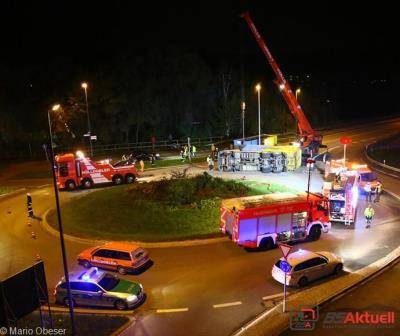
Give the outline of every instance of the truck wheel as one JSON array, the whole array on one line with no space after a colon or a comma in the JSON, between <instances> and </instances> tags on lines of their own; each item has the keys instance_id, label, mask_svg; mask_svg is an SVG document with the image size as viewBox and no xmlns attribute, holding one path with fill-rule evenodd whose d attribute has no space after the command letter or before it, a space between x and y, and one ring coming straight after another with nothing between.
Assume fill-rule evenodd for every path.
<instances>
[{"instance_id":1,"label":"truck wheel","mask_svg":"<svg viewBox=\"0 0 400 336\"><path fill-rule=\"evenodd\" d=\"M308 285L308 281L307 277L303 276L303 278L302 276L298 282L298 285L301 287L307 286Z\"/></svg>"},{"instance_id":2,"label":"truck wheel","mask_svg":"<svg viewBox=\"0 0 400 336\"><path fill-rule=\"evenodd\" d=\"M93 184L93 183L90 179L86 179L82 181L82 185L85 189L89 189L92 188Z\"/></svg>"},{"instance_id":3,"label":"truck wheel","mask_svg":"<svg viewBox=\"0 0 400 336\"><path fill-rule=\"evenodd\" d=\"M275 246L275 245L272 238L270 237L266 238L263 238L260 243L259 246L262 250L269 250L274 248Z\"/></svg>"},{"instance_id":4,"label":"truck wheel","mask_svg":"<svg viewBox=\"0 0 400 336\"><path fill-rule=\"evenodd\" d=\"M125 176L125 180L127 184L130 184L134 182L135 180L135 176L131 174L129 174Z\"/></svg>"},{"instance_id":5,"label":"truck wheel","mask_svg":"<svg viewBox=\"0 0 400 336\"><path fill-rule=\"evenodd\" d=\"M113 181L115 185L119 185L123 183L123 178L119 175L115 176L114 175Z\"/></svg>"},{"instance_id":6,"label":"truck wheel","mask_svg":"<svg viewBox=\"0 0 400 336\"><path fill-rule=\"evenodd\" d=\"M125 310L127 309L127 305L126 302L125 302L121 300L117 300L114 304L115 308L118 310Z\"/></svg>"},{"instance_id":7,"label":"truck wheel","mask_svg":"<svg viewBox=\"0 0 400 336\"><path fill-rule=\"evenodd\" d=\"M70 191L74 190L76 187L76 186L75 182L70 180L71 181L67 181L66 184L66 189Z\"/></svg>"},{"instance_id":8,"label":"truck wheel","mask_svg":"<svg viewBox=\"0 0 400 336\"><path fill-rule=\"evenodd\" d=\"M319 239L321 235L321 227L319 225L315 225L311 228L309 236L310 240L315 241Z\"/></svg>"}]
</instances>

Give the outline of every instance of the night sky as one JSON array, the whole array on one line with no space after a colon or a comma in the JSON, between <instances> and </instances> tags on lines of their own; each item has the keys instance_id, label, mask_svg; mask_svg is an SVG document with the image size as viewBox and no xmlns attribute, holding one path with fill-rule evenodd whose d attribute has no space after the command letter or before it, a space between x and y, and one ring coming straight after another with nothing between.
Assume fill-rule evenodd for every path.
<instances>
[{"instance_id":1,"label":"night sky","mask_svg":"<svg viewBox=\"0 0 400 336\"><path fill-rule=\"evenodd\" d=\"M23 65L33 64L43 66L48 62L58 58L69 59L73 64L86 66L105 61L122 53L139 53L144 49L173 45L182 46L200 53L211 62L221 57L237 57L241 44L247 59L262 63L263 58L248 29L238 16L242 9L249 9L257 26L264 36L273 53L284 68L308 72L319 71L327 72L341 70L357 77L360 73L368 71L375 76L385 77L397 70L396 38L396 22L393 17L396 10L388 8L378 8L366 4L357 8L349 8L349 2L324 2L309 8L302 2L294 6L286 2L281 6L272 6L270 1L155 1L151 2L105 1L9 1L2 5L2 27L1 31L2 51L0 58L2 65Z\"/></svg>"}]
</instances>

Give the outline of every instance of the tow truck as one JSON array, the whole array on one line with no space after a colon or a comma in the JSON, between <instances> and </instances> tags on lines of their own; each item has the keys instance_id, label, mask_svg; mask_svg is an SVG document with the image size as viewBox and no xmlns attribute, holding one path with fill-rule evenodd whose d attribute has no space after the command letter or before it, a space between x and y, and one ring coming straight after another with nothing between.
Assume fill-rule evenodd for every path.
<instances>
[{"instance_id":1,"label":"tow truck","mask_svg":"<svg viewBox=\"0 0 400 336\"><path fill-rule=\"evenodd\" d=\"M118 162L113 166L108 159L96 162L87 157L80 150L76 154L70 153L55 156L57 186L60 189L73 190L78 187L82 187L87 189L92 187L97 184L110 183L117 185L125 183L133 183L139 175L136 169L133 161L126 160Z\"/></svg>"},{"instance_id":2,"label":"tow truck","mask_svg":"<svg viewBox=\"0 0 400 336\"><path fill-rule=\"evenodd\" d=\"M223 200L221 205L220 228L222 233L227 234L237 245L250 249L254 248L271 249L279 242L288 242L304 240L304 239L317 240L320 238L321 232L328 232L330 228L328 199L320 194L308 193L293 194L291 193L276 193L274 194L253 196L247 197L228 199Z\"/></svg>"}]
</instances>

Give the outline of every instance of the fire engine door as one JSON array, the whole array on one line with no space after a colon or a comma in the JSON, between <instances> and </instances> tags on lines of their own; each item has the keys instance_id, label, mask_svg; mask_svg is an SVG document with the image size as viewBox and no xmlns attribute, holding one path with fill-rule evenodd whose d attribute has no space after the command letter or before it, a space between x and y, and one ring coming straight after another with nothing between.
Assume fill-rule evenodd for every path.
<instances>
[{"instance_id":1,"label":"fire engine door","mask_svg":"<svg viewBox=\"0 0 400 336\"><path fill-rule=\"evenodd\" d=\"M307 218L307 212L297 212L299 213L294 213L292 217L292 239L301 239L305 238L306 234Z\"/></svg>"}]
</instances>

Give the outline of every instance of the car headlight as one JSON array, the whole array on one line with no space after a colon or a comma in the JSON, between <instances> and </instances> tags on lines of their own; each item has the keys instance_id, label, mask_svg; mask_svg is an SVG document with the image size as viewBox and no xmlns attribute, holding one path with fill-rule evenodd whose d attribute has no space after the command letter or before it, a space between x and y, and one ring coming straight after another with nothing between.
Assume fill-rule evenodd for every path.
<instances>
[{"instance_id":1,"label":"car headlight","mask_svg":"<svg viewBox=\"0 0 400 336\"><path fill-rule=\"evenodd\" d=\"M133 302L137 300L137 296L136 295L132 295L126 298L128 299L125 299L129 302Z\"/></svg>"}]
</instances>

